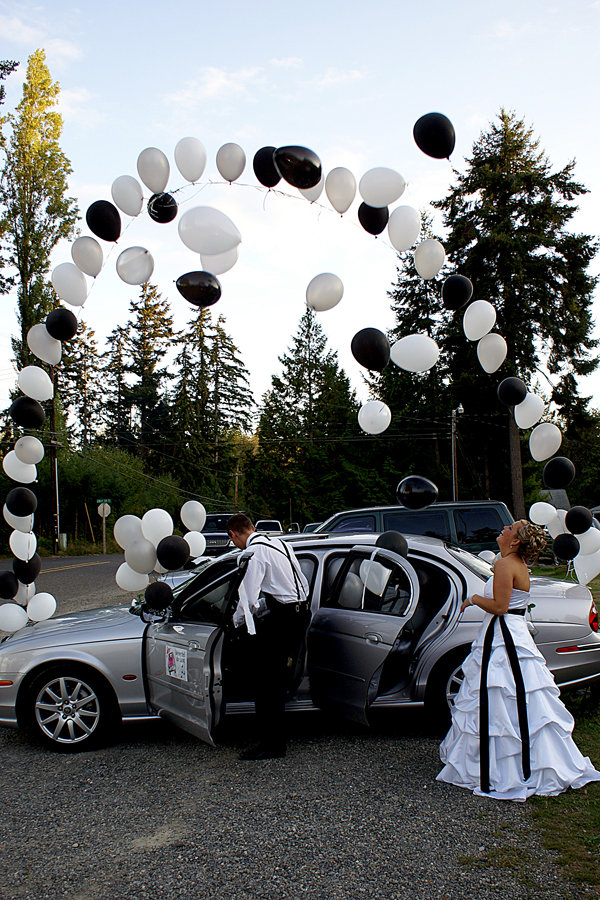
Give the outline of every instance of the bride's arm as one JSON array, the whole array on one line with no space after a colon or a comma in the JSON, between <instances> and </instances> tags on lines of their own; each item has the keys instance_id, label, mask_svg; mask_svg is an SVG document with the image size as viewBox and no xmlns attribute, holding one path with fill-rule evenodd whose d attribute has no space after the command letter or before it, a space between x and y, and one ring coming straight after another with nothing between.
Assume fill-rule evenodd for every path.
<instances>
[{"instance_id":1,"label":"bride's arm","mask_svg":"<svg viewBox=\"0 0 600 900\"><path fill-rule=\"evenodd\" d=\"M514 581L514 575L511 563L508 559L499 559L494 566L493 598L486 598L478 594L474 594L462 604L461 611L470 605L474 605L491 614L502 615L507 612Z\"/></svg>"}]
</instances>

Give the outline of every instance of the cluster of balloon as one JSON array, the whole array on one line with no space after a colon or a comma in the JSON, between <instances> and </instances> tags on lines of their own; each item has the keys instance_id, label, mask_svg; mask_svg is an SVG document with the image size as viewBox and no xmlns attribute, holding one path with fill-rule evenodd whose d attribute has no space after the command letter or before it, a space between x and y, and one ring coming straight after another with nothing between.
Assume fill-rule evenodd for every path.
<instances>
[{"instance_id":1,"label":"cluster of balloon","mask_svg":"<svg viewBox=\"0 0 600 900\"><path fill-rule=\"evenodd\" d=\"M150 585L150 576L153 572L157 576L182 568L190 558L201 557L206 547L206 540L201 532L206 520L206 510L199 501L191 500L184 503L180 511L180 519L187 531L183 537L173 534L174 524L171 516L165 509L155 508L147 511L141 519L134 515L123 515L114 523L114 539L124 551L124 561L116 572L116 584L127 592L146 590ZM153 593L157 595L163 588L153 588ZM158 608L150 603L153 609Z\"/></svg>"},{"instance_id":2,"label":"cluster of balloon","mask_svg":"<svg viewBox=\"0 0 600 900\"><path fill-rule=\"evenodd\" d=\"M438 489L435 484L428 479L418 475L410 475L401 480L397 487L397 498L399 503L403 506L413 510L422 509L434 503L438 497Z\"/></svg>"}]
</instances>

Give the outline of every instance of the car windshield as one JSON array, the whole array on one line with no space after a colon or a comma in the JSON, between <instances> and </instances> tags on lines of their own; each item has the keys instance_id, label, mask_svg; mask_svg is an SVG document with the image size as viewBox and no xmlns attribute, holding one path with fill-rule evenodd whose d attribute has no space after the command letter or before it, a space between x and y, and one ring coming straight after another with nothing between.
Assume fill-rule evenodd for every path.
<instances>
[{"instance_id":1,"label":"car windshield","mask_svg":"<svg viewBox=\"0 0 600 900\"><path fill-rule=\"evenodd\" d=\"M492 566L479 557L472 554L467 551L452 546L448 551L455 557L467 568L472 572L484 580L488 580L492 576L493 572Z\"/></svg>"},{"instance_id":2,"label":"car windshield","mask_svg":"<svg viewBox=\"0 0 600 900\"><path fill-rule=\"evenodd\" d=\"M207 515L205 524L201 531L205 532L226 532L227 528L227 523L232 514L228 513L223 514L217 514L213 515L211 514Z\"/></svg>"},{"instance_id":3,"label":"car windshield","mask_svg":"<svg viewBox=\"0 0 600 900\"><path fill-rule=\"evenodd\" d=\"M210 558L203 558L187 573L188 577L179 584L173 589L173 594L174 598L179 596L192 579L194 579L204 570L210 565L214 563L214 560Z\"/></svg>"}]
</instances>

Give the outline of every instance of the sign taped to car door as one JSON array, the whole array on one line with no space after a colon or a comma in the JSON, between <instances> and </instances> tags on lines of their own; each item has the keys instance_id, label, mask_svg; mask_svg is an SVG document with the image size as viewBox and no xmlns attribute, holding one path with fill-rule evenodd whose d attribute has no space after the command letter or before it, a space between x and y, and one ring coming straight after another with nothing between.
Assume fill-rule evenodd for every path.
<instances>
[{"instance_id":1,"label":"sign taped to car door","mask_svg":"<svg viewBox=\"0 0 600 900\"><path fill-rule=\"evenodd\" d=\"M179 647L168 645L165 646L165 671L168 676L184 681L188 681L187 670L187 651Z\"/></svg>"}]
</instances>

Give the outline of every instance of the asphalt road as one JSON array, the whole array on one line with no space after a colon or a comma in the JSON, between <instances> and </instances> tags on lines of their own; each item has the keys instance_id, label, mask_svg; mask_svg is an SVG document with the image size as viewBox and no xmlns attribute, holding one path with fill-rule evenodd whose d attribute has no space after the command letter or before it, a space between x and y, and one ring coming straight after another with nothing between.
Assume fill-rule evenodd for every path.
<instances>
[{"instance_id":1,"label":"asphalt road","mask_svg":"<svg viewBox=\"0 0 600 900\"><path fill-rule=\"evenodd\" d=\"M105 749L77 754L57 754L36 747L17 731L0 730L0 847L0 899L5 900L126 900L181 898L216 900L356 900L363 897L385 900L567 900L592 900L592 893L563 879L550 852L543 849L532 824L530 804L507 803L474 797L468 792L434 781L439 768L438 737L432 737L420 712L381 716L370 730L339 724L318 713L290 716L291 747L285 759L256 763L239 761L238 753L252 738L252 716L230 720L213 749L165 723L155 721L122 726ZM113 581L121 556L45 560L37 588L56 593L60 612L129 600Z\"/></svg>"}]
</instances>

